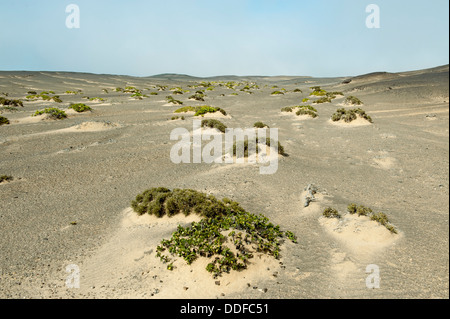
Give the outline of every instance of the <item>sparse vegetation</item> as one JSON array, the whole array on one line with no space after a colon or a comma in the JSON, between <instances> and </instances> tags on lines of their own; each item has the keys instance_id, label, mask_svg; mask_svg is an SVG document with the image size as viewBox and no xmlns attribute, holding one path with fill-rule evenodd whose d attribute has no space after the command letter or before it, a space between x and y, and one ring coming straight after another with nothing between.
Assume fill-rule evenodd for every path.
<instances>
[{"instance_id":1,"label":"sparse vegetation","mask_svg":"<svg viewBox=\"0 0 450 319\"><path fill-rule=\"evenodd\" d=\"M44 114L48 114L51 119L63 119L67 117L67 115L64 111L57 108L45 108L47 109L37 111L31 116L36 116Z\"/></svg>"},{"instance_id":2,"label":"sparse vegetation","mask_svg":"<svg viewBox=\"0 0 450 319\"><path fill-rule=\"evenodd\" d=\"M6 117L0 116L0 126L2 125L6 125L11 123L10 122Z\"/></svg>"},{"instance_id":3,"label":"sparse vegetation","mask_svg":"<svg viewBox=\"0 0 450 319\"><path fill-rule=\"evenodd\" d=\"M204 114L208 113L212 113L219 112L223 114L223 115L227 115L226 111L218 107L204 106L197 106L195 112L195 116L204 116Z\"/></svg>"},{"instance_id":4,"label":"sparse vegetation","mask_svg":"<svg viewBox=\"0 0 450 319\"><path fill-rule=\"evenodd\" d=\"M322 215L327 218L336 218L340 219L341 217L341 216L337 210L330 207L328 207L323 211Z\"/></svg>"},{"instance_id":5,"label":"sparse vegetation","mask_svg":"<svg viewBox=\"0 0 450 319\"><path fill-rule=\"evenodd\" d=\"M278 90L274 91L270 94L273 95L284 95L284 93Z\"/></svg>"},{"instance_id":6,"label":"sparse vegetation","mask_svg":"<svg viewBox=\"0 0 450 319\"><path fill-rule=\"evenodd\" d=\"M347 110L343 108L341 108L337 110L336 111L331 117L332 121L337 121L344 120L344 122L349 123L357 119L357 115L373 124L373 121L371 117L365 113L365 111L361 109L360 108Z\"/></svg>"},{"instance_id":7,"label":"sparse vegetation","mask_svg":"<svg viewBox=\"0 0 450 319\"><path fill-rule=\"evenodd\" d=\"M348 205L347 210L350 214L356 214L359 216L366 216L370 218L372 220L377 222L385 227L392 233L397 234L398 232L395 227L391 224L386 214L381 212L377 213L374 213L372 209L364 206L362 205L357 205L353 203L352 203Z\"/></svg>"},{"instance_id":8,"label":"sparse vegetation","mask_svg":"<svg viewBox=\"0 0 450 319\"><path fill-rule=\"evenodd\" d=\"M156 257L168 264L167 269L172 271L174 267L172 258L177 256L182 258L189 265L199 258L211 258L211 262L206 266L206 270L212 274L214 278L232 270L239 271L247 268L248 262L257 253L263 253L271 255L278 260L280 256L281 239L286 237L296 243L296 236L290 231L282 232L280 228L269 222L268 218L262 215L258 216L247 212L236 202L226 198L221 201L212 196L189 189L177 189L171 190L159 187L148 190L136 197L132 204L133 209L139 214L149 213L161 217L165 215L172 216L179 213L187 215L194 213L204 217L200 222L194 222L186 227L179 226L169 240L162 240L156 249Z\"/></svg>"},{"instance_id":9,"label":"sparse vegetation","mask_svg":"<svg viewBox=\"0 0 450 319\"><path fill-rule=\"evenodd\" d=\"M0 183L6 182L8 181L12 181L13 179L13 177L8 175L1 175L0 178Z\"/></svg>"},{"instance_id":10,"label":"sparse vegetation","mask_svg":"<svg viewBox=\"0 0 450 319\"><path fill-rule=\"evenodd\" d=\"M168 103L171 103L177 105L182 105L183 103L184 102L175 99L171 96L166 96L166 99Z\"/></svg>"},{"instance_id":11,"label":"sparse vegetation","mask_svg":"<svg viewBox=\"0 0 450 319\"><path fill-rule=\"evenodd\" d=\"M196 91L196 93L190 96L189 95L189 99L193 99L199 101L204 101L204 99L205 95L202 93L197 93Z\"/></svg>"},{"instance_id":12,"label":"sparse vegetation","mask_svg":"<svg viewBox=\"0 0 450 319\"><path fill-rule=\"evenodd\" d=\"M21 100L15 99L6 99L2 97L0 97L0 105L7 106L17 107L19 106L23 107L23 102Z\"/></svg>"},{"instance_id":13,"label":"sparse vegetation","mask_svg":"<svg viewBox=\"0 0 450 319\"><path fill-rule=\"evenodd\" d=\"M174 113L178 113L195 112L196 110L196 108L192 106L185 106L183 107L182 107L174 111Z\"/></svg>"},{"instance_id":14,"label":"sparse vegetation","mask_svg":"<svg viewBox=\"0 0 450 319\"><path fill-rule=\"evenodd\" d=\"M363 103L360 99L354 96L348 96L345 100L344 102L347 104L352 105L362 105Z\"/></svg>"},{"instance_id":15,"label":"sparse vegetation","mask_svg":"<svg viewBox=\"0 0 450 319\"><path fill-rule=\"evenodd\" d=\"M177 120L178 119L185 120L185 117L184 116L178 117L180 116L174 116L170 119L173 120Z\"/></svg>"},{"instance_id":16,"label":"sparse vegetation","mask_svg":"<svg viewBox=\"0 0 450 319\"><path fill-rule=\"evenodd\" d=\"M327 103L331 103L332 101L333 100L329 97L323 96L325 97L322 97L314 101L313 103L318 104Z\"/></svg>"},{"instance_id":17,"label":"sparse vegetation","mask_svg":"<svg viewBox=\"0 0 450 319\"><path fill-rule=\"evenodd\" d=\"M221 122L217 120L213 119L203 119L201 123L201 127L206 127L215 128L222 132L223 133L225 133L227 126L226 126Z\"/></svg>"},{"instance_id":18,"label":"sparse vegetation","mask_svg":"<svg viewBox=\"0 0 450 319\"><path fill-rule=\"evenodd\" d=\"M82 113L80 112L91 111L92 109L92 108L82 103L79 103L75 104L71 103L69 107L71 109L75 110L77 112Z\"/></svg>"},{"instance_id":19,"label":"sparse vegetation","mask_svg":"<svg viewBox=\"0 0 450 319\"><path fill-rule=\"evenodd\" d=\"M255 122L253 126L256 128L269 128L269 126L260 121L256 122Z\"/></svg>"}]
</instances>

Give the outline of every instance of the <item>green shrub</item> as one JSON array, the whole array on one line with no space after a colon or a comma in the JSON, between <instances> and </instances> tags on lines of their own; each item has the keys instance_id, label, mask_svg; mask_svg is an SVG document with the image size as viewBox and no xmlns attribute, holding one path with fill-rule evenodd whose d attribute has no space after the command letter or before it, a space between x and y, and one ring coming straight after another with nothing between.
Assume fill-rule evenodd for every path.
<instances>
[{"instance_id":1,"label":"green shrub","mask_svg":"<svg viewBox=\"0 0 450 319\"><path fill-rule=\"evenodd\" d=\"M273 95L284 95L284 93L280 91L274 91L270 94Z\"/></svg>"},{"instance_id":2,"label":"green shrub","mask_svg":"<svg viewBox=\"0 0 450 319\"><path fill-rule=\"evenodd\" d=\"M62 119L67 117L67 115L64 111L57 108L45 108L47 109L37 111L31 116L36 116L44 114L48 114L50 118L55 119Z\"/></svg>"},{"instance_id":3,"label":"green shrub","mask_svg":"<svg viewBox=\"0 0 450 319\"><path fill-rule=\"evenodd\" d=\"M13 180L13 177L8 175L1 175L0 178L0 183Z\"/></svg>"},{"instance_id":4,"label":"green shrub","mask_svg":"<svg viewBox=\"0 0 450 319\"><path fill-rule=\"evenodd\" d=\"M54 96L51 98L54 102L60 103L63 101L58 97L60 96Z\"/></svg>"},{"instance_id":5,"label":"green shrub","mask_svg":"<svg viewBox=\"0 0 450 319\"><path fill-rule=\"evenodd\" d=\"M174 113L178 113L195 112L196 110L196 108L192 106L185 106L183 107L182 107L174 111Z\"/></svg>"},{"instance_id":6,"label":"green shrub","mask_svg":"<svg viewBox=\"0 0 450 319\"><path fill-rule=\"evenodd\" d=\"M322 215L327 218L336 218L340 219L341 217L341 216L337 210L330 207L328 207L323 211Z\"/></svg>"},{"instance_id":7,"label":"green shrub","mask_svg":"<svg viewBox=\"0 0 450 319\"><path fill-rule=\"evenodd\" d=\"M183 103L184 102L175 99L171 96L166 96L166 101L167 99L168 103L171 103L177 105L182 105Z\"/></svg>"},{"instance_id":8,"label":"green shrub","mask_svg":"<svg viewBox=\"0 0 450 319\"><path fill-rule=\"evenodd\" d=\"M202 93L196 93L194 94L190 96L189 95L189 99L194 99L200 101L204 101L204 99L205 95Z\"/></svg>"},{"instance_id":9,"label":"green shrub","mask_svg":"<svg viewBox=\"0 0 450 319\"><path fill-rule=\"evenodd\" d=\"M292 91L296 93L298 93L296 92L302 93L302 90L298 88L297 88Z\"/></svg>"},{"instance_id":10,"label":"green shrub","mask_svg":"<svg viewBox=\"0 0 450 319\"><path fill-rule=\"evenodd\" d=\"M201 127L206 127L215 128L224 133L227 127L221 122L217 120L213 119L203 119L201 123Z\"/></svg>"},{"instance_id":11,"label":"green shrub","mask_svg":"<svg viewBox=\"0 0 450 319\"><path fill-rule=\"evenodd\" d=\"M304 103L308 102L310 99L306 98L303 98L302 101Z\"/></svg>"},{"instance_id":12,"label":"green shrub","mask_svg":"<svg viewBox=\"0 0 450 319\"><path fill-rule=\"evenodd\" d=\"M283 107L281 110L281 112L293 112L293 108L295 107Z\"/></svg>"},{"instance_id":13,"label":"green shrub","mask_svg":"<svg viewBox=\"0 0 450 319\"><path fill-rule=\"evenodd\" d=\"M82 113L80 112L91 111L92 109L92 108L82 103L79 103L75 104L71 103L69 107L77 112Z\"/></svg>"},{"instance_id":14,"label":"green shrub","mask_svg":"<svg viewBox=\"0 0 450 319\"><path fill-rule=\"evenodd\" d=\"M354 105L361 105L364 103L361 100L354 96L349 96L345 99L345 103L347 104Z\"/></svg>"},{"instance_id":15,"label":"green shrub","mask_svg":"<svg viewBox=\"0 0 450 319\"><path fill-rule=\"evenodd\" d=\"M21 100L15 99L6 99L2 97L0 97L0 105L7 106L11 106L16 107L20 106L23 107L23 102Z\"/></svg>"},{"instance_id":16,"label":"green shrub","mask_svg":"<svg viewBox=\"0 0 450 319\"><path fill-rule=\"evenodd\" d=\"M255 122L253 126L253 127L258 128L262 128L266 127L269 128L269 126L260 121L256 122Z\"/></svg>"},{"instance_id":17,"label":"green shrub","mask_svg":"<svg viewBox=\"0 0 450 319\"><path fill-rule=\"evenodd\" d=\"M301 109L296 112L297 117L298 116L303 115L308 115L312 117L313 118L314 118L318 117L317 113L313 111L306 109Z\"/></svg>"},{"instance_id":18,"label":"green shrub","mask_svg":"<svg viewBox=\"0 0 450 319\"><path fill-rule=\"evenodd\" d=\"M265 253L278 259L280 255L280 246L284 237L296 242L296 236L290 231L283 232L278 225L276 226L269 222L268 218L262 215L258 216L245 211L238 203L225 198L221 201L212 196L189 189L177 189L171 190L161 187L148 190L136 197L132 204L133 209L139 214L150 213L160 217L165 215L170 216L181 213L188 215L193 212L204 218L198 222L194 222L184 228L180 224L169 240L162 240L156 248L156 256L164 263L169 263L167 269L172 271L173 267L172 257L182 257L187 264L191 264L199 258L208 258L212 261L206 266L206 271L212 273L214 278L224 273L232 270L239 271L247 268L248 260L254 257L254 253ZM230 245L234 246L234 252L230 249Z\"/></svg>"},{"instance_id":19,"label":"green shrub","mask_svg":"<svg viewBox=\"0 0 450 319\"><path fill-rule=\"evenodd\" d=\"M35 91L28 91L27 94L33 95L37 95L37 92Z\"/></svg>"},{"instance_id":20,"label":"green shrub","mask_svg":"<svg viewBox=\"0 0 450 319\"><path fill-rule=\"evenodd\" d=\"M336 121L343 120L347 123L349 123L352 121L357 119L357 115L373 124L373 121L371 117L365 113L365 111L359 108L357 109L353 109L347 110L343 108L339 108L331 117L332 121Z\"/></svg>"},{"instance_id":21,"label":"green shrub","mask_svg":"<svg viewBox=\"0 0 450 319\"><path fill-rule=\"evenodd\" d=\"M0 116L0 126L2 125L6 125L11 123L10 122L6 117Z\"/></svg>"},{"instance_id":22,"label":"green shrub","mask_svg":"<svg viewBox=\"0 0 450 319\"><path fill-rule=\"evenodd\" d=\"M328 97L322 97L318 99L313 102L313 103L318 104L327 103L331 103L332 101L332 99Z\"/></svg>"},{"instance_id":23,"label":"green shrub","mask_svg":"<svg viewBox=\"0 0 450 319\"><path fill-rule=\"evenodd\" d=\"M220 112L224 115L227 115L226 111L218 107L204 106L197 106L195 110L195 116L202 116L207 113L211 113Z\"/></svg>"},{"instance_id":24,"label":"green shrub","mask_svg":"<svg viewBox=\"0 0 450 319\"><path fill-rule=\"evenodd\" d=\"M92 98L87 98L91 101L98 101L102 102L106 100L103 98L98 97L94 97Z\"/></svg>"}]
</instances>

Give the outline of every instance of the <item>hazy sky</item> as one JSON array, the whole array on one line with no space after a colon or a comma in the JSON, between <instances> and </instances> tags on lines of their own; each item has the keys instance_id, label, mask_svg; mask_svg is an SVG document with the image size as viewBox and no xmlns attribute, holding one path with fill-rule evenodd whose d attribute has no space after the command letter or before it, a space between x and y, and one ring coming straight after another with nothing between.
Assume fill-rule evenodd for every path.
<instances>
[{"instance_id":1,"label":"hazy sky","mask_svg":"<svg viewBox=\"0 0 450 319\"><path fill-rule=\"evenodd\" d=\"M178 73L196 76L231 75L289 75L338 76L356 75L378 71L398 72L432 67L449 63L449 0L260 0L130 0L126 1L106 0L0 0L1 23L0 38L0 70L69 71L147 76L163 73ZM80 28L66 28L66 7L74 3L80 8ZM366 7L375 3L380 9L380 28L366 28Z\"/></svg>"}]
</instances>

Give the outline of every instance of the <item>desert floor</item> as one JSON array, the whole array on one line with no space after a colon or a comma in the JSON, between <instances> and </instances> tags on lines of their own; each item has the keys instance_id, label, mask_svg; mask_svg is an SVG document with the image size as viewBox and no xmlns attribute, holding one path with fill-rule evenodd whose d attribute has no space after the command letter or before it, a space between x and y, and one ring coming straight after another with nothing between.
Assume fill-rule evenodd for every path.
<instances>
[{"instance_id":1,"label":"desert floor","mask_svg":"<svg viewBox=\"0 0 450 319\"><path fill-rule=\"evenodd\" d=\"M222 77L201 79L178 75L170 75L141 78L124 76L55 72L0 72L0 92L25 102L17 111L2 108L2 115L12 123L0 126L0 175L12 175L14 180L0 183L0 298L449 298L449 65L432 69L392 74L378 73L350 78L351 82L343 85L343 78L273 77ZM189 188L238 201L248 212L266 215L272 222L297 234L298 243L285 242L279 260L266 256L256 257L247 270L213 279L200 259L189 266L179 261L171 272L155 256L155 249L161 239L169 237L179 224L186 225L197 218L138 216L130 208L130 201L146 189L159 186L174 188ZM169 140L171 131L180 126L191 131L193 115L185 114L185 120L170 120L177 105L168 105L165 98L168 94L188 105L209 105L224 108L230 117L219 119L230 128L250 128L258 120L279 131L279 140L288 155L280 158L277 173L262 176L258 164L173 164L169 153L176 141ZM328 91L342 91L345 96L355 95L365 103L361 107L373 118L373 124L359 126L331 124L330 117L343 104L344 96L316 106L319 118L306 119L280 112L281 108L300 104L311 93L310 86L319 86ZM334 207L344 214L349 203L361 204L386 213L400 233L392 234L375 222L348 215L344 224L322 218L324 207ZM69 112L66 120L50 120L31 116L36 110L51 107L67 108L71 102L82 102L92 107L92 112ZM187 87L203 81L232 81L243 83L234 90L216 84L214 90L208 91L204 102L187 100L197 89ZM55 92L64 102L27 101L29 90ZM67 265L77 265L80 276L80 289L66 286ZM380 287L372 289L366 287L368 265L379 266ZM138 101L130 93L114 92L115 87L135 86L145 94L158 92ZM316 200L305 208L303 201L305 187L313 183L318 189ZM240 90L248 81L260 87L251 89L252 94ZM172 96L175 86L191 92ZM271 91L287 89L284 95L271 96ZM83 96L104 98L103 102L90 101ZM68 90L82 90L81 94L64 94ZM157 85L167 85L165 91L159 91ZM293 92L298 87L304 92Z\"/></svg>"}]
</instances>

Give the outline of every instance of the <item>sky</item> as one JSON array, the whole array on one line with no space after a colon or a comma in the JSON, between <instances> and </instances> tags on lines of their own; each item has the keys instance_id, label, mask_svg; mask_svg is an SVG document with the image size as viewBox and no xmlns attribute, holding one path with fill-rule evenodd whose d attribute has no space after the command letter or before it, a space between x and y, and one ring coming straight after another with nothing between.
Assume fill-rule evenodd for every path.
<instances>
[{"instance_id":1,"label":"sky","mask_svg":"<svg viewBox=\"0 0 450 319\"><path fill-rule=\"evenodd\" d=\"M139 76L147 76L165 73L176 73L203 77L221 75L296 75L326 77L359 75L377 71L398 72L422 69L449 64L449 0L443 0L243 0L127 0L0 0L1 23L0 32L0 70L53 71L66 71ZM375 12L366 12L366 7L373 3L379 7L379 28L368 28L365 20ZM73 11L66 12L66 7L74 3L79 9L79 28L69 28L66 21L73 22Z\"/></svg>"}]
</instances>

